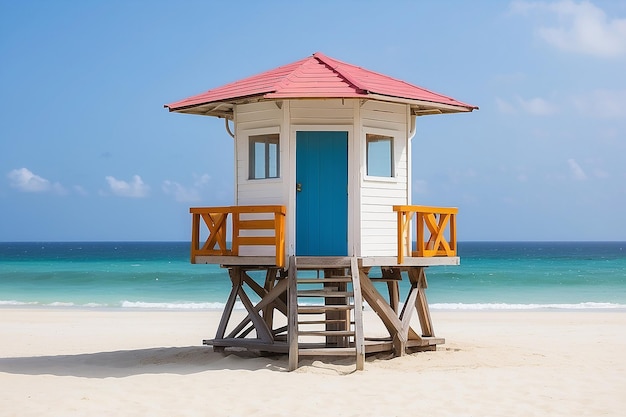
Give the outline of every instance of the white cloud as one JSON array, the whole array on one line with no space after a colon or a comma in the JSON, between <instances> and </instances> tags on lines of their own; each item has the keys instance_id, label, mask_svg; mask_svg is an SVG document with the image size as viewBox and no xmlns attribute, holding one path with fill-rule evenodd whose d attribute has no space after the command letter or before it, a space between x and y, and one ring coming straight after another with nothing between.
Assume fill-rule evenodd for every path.
<instances>
[{"instance_id":1,"label":"white cloud","mask_svg":"<svg viewBox=\"0 0 626 417\"><path fill-rule=\"evenodd\" d=\"M147 196L150 188L143 181L139 175L133 175L132 181L128 182L114 178L113 176L106 176L105 178L109 185L110 191L114 194L121 197L142 198Z\"/></svg>"},{"instance_id":2,"label":"white cloud","mask_svg":"<svg viewBox=\"0 0 626 417\"><path fill-rule=\"evenodd\" d=\"M601 179L605 179L610 178L610 174L605 170L601 168L595 168L593 172L594 176L597 178Z\"/></svg>"},{"instance_id":3,"label":"white cloud","mask_svg":"<svg viewBox=\"0 0 626 417\"><path fill-rule=\"evenodd\" d=\"M194 186L199 187L201 187L209 183L211 178L207 173L195 178Z\"/></svg>"},{"instance_id":4,"label":"white cloud","mask_svg":"<svg viewBox=\"0 0 626 417\"><path fill-rule=\"evenodd\" d=\"M88 195L88 193L82 186L78 185L74 185L73 188L76 193L80 195L84 196Z\"/></svg>"},{"instance_id":5,"label":"white cloud","mask_svg":"<svg viewBox=\"0 0 626 417\"><path fill-rule=\"evenodd\" d=\"M506 114L516 114L521 111L536 116L547 116L556 113L558 110L557 106L540 97L525 99L518 96L514 101L507 101L498 97L495 98L497 110L501 113Z\"/></svg>"},{"instance_id":6,"label":"white cloud","mask_svg":"<svg viewBox=\"0 0 626 417\"><path fill-rule=\"evenodd\" d=\"M583 169L580 166L576 161L575 159L571 158L567 161L569 166L571 175L576 180L586 180L587 176Z\"/></svg>"},{"instance_id":7,"label":"white cloud","mask_svg":"<svg viewBox=\"0 0 626 417\"><path fill-rule=\"evenodd\" d=\"M175 181L167 180L163 181L162 186L163 192L168 195L173 195L176 201L183 202L196 202L201 200L201 190L209 183L211 178L208 174L205 174L200 176L196 176L193 185L189 187L181 184Z\"/></svg>"},{"instance_id":8,"label":"white cloud","mask_svg":"<svg viewBox=\"0 0 626 417\"><path fill-rule=\"evenodd\" d=\"M179 183L174 181L164 180L162 185L162 189L165 194L174 196L176 201L183 202L196 202L200 200L200 195L197 189L183 186Z\"/></svg>"},{"instance_id":9,"label":"white cloud","mask_svg":"<svg viewBox=\"0 0 626 417\"><path fill-rule=\"evenodd\" d=\"M517 97L517 101L521 108L526 112L533 115L542 116L550 115L556 113L557 109L556 106L550 103L544 99L539 97L528 99L524 99L520 97Z\"/></svg>"},{"instance_id":10,"label":"white cloud","mask_svg":"<svg viewBox=\"0 0 626 417\"><path fill-rule=\"evenodd\" d=\"M57 182L53 183L47 179L35 174L27 168L21 168L19 169L15 169L9 172L7 176L9 178L11 186L23 192L55 192L58 194L66 194L66 191L62 185Z\"/></svg>"},{"instance_id":11,"label":"white cloud","mask_svg":"<svg viewBox=\"0 0 626 417\"><path fill-rule=\"evenodd\" d=\"M514 105L498 97L495 98L496 103L496 107L499 112L505 114L513 114L517 113L516 109Z\"/></svg>"},{"instance_id":12,"label":"white cloud","mask_svg":"<svg viewBox=\"0 0 626 417\"><path fill-rule=\"evenodd\" d=\"M511 10L515 13L527 14L531 12L537 12L557 19L549 26L540 27L536 29L536 34L548 43L557 48L566 51L603 57L614 57L626 55L626 18L609 18L603 10L588 1L576 2L569 0L564 0L556 2L536 2L516 1L511 4Z\"/></svg>"}]
</instances>

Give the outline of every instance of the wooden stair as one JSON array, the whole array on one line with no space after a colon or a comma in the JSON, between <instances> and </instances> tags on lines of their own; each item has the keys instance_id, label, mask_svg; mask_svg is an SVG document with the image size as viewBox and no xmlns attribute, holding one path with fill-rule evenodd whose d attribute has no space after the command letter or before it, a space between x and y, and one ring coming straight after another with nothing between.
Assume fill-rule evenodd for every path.
<instances>
[{"instance_id":1,"label":"wooden stair","mask_svg":"<svg viewBox=\"0 0 626 417\"><path fill-rule=\"evenodd\" d=\"M355 356L357 369L363 369L365 355L362 325L362 301L359 281L358 264L356 258L340 258L335 262L313 264L304 262L302 266L296 265L296 257L290 258L289 275L290 282L288 292L289 310L298 312L295 314L289 313L289 342L290 346L289 363L290 370L297 368L298 356ZM311 278L311 274L317 275Z\"/></svg>"}]
</instances>

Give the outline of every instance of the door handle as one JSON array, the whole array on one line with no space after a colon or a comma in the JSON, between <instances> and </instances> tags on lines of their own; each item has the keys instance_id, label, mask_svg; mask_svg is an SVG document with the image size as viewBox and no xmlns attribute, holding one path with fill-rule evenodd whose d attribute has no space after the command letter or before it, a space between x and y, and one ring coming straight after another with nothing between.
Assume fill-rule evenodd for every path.
<instances>
[{"instance_id":1,"label":"door handle","mask_svg":"<svg viewBox=\"0 0 626 417\"><path fill-rule=\"evenodd\" d=\"M302 185L301 183L297 183L296 186L296 190L297 192L301 192L302 190Z\"/></svg>"}]
</instances>

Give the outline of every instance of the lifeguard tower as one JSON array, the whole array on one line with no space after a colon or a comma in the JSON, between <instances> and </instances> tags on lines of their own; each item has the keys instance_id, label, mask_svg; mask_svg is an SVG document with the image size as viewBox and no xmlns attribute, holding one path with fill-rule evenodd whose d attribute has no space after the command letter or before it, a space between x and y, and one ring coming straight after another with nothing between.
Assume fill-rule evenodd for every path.
<instances>
[{"instance_id":1,"label":"lifeguard tower","mask_svg":"<svg viewBox=\"0 0 626 417\"><path fill-rule=\"evenodd\" d=\"M411 350L433 350L445 340L435 336L425 292L427 286L425 268L440 265L458 265L456 227L457 209L411 205L411 142L416 130L417 116L470 112L478 107L317 53L304 59L164 106L170 111L223 118L227 132L235 139L235 206L191 208L192 220L191 263L218 264L227 269L233 286L214 338L203 342L218 351L234 347L262 351L289 353L289 370L297 368L299 357L307 355L354 355L357 369L363 369L366 353L390 351L399 356ZM375 311L389 333L388 337L369 338L363 331L363 301ZM240 323L231 323L232 310L238 300L244 305L248 315ZM407 279L410 287L401 304L400 281ZM414 329L410 321L416 311L420 329Z\"/></svg>"}]
</instances>

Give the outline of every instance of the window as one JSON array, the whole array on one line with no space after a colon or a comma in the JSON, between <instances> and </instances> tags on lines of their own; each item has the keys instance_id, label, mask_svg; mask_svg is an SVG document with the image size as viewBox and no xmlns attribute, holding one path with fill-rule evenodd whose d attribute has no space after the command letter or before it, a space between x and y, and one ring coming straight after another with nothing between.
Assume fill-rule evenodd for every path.
<instances>
[{"instance_id":1,"label":"window","mask_svg":"<svg viewBox=\"0 0 626 417\"><path fill-rule=\"evenodd\" d=\"M249 136L249 179L257 179L278 178L280 174L279 171L279 134L269 134L265 135Z\"/></svg>"},{"instance_id":2,"label":"window","mask_svg":"<svg viewBox=\"0 0 626 417\"><path fill-rule=\"evenodd\" d=\"M366 168L368 176L387 177L393 177L393 137L371 134L366 134L366 151L367 155Z\"/></svg>"}]
</instances>

